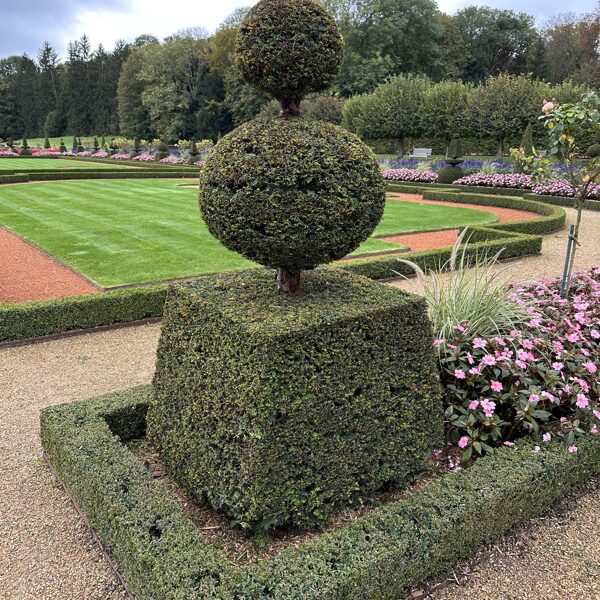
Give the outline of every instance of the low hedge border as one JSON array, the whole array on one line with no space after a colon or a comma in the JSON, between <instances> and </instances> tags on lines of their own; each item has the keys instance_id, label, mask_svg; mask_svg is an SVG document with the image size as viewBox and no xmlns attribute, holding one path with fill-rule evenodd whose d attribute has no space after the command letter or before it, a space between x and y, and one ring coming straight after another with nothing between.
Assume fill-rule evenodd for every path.
<instances>
[{"instance_id":1,"label":"low hedge border","mask_svg":"<svg viewBox=\"0 0 600 600\"><path fill-rule=\"evenodd\" d=\"M195 178L199 175L192 171L170 170L129 170L125 169L117 170L98 169L94 171L83 171L51 170L39 171L0 176L0 184L71 180L104 179L152 179L159 178L163 179L178 178Z\"/></svg>"},{"instance_id":2,"label":"low hedge border","mask_svg":"<svg viewBox=\"0 0 600 600\"><path fill-rule=\"evenodd\" d=\"M40 158L54 160L64 160L94 163L110 164L115 166L119 165L128 166L134 166L142 168L155 169L171 169L175 168L184 169L188 169L192 171L198 171L199 167L192 165L182 164L178 165L166 164L158 162L148 162L129 160L120 160L73 156L48 156L38 157L33 155L29 156L22 156L12 157L0 156L0 161L2 158L13 159L23 159L34 160Z\"/></svg>"},{"instance_id":3,"label":"low hedge border","mask_svg":"<svg viewBox=\"0 0 600 600\"><path fill-rule=\"evenodd\" d=\"M534 201L539 201L554 205L570 207L572 208L576 207L576 199L572 197L552 196L546 196L530 193L523 196L526 199ZM587 209L596 211L600 211L600 200L586 200L584 203L584 209Z\"/></svg>"},{"instance_id":4,"label":"low hedge border","mask_svg":"<svg viewBox=\"0 0 600 600\"><path fill-rule=\"evenodd\" d=\"M112 556L129 588L139 599L176 598L212 600L363 600L393 600L417 582L451 568L456 561L473 555L483 543L526 521L600 472L600 436L581 439L577 453L569 454L561 443L544 444L540 452L532 452L532 441L524 440L515 448L503 448L459 472L445 474L399 500L374 509L346 525L313 538L298 547L287 548L276 556L245 567L234 566L218 546L208 543L162 487L122 443L143 436L151 387L144 386L83 401L46 408L41 414L41 434L44 451L76 503L82 509L108 553Z\"/></svg>"}]
</instances>

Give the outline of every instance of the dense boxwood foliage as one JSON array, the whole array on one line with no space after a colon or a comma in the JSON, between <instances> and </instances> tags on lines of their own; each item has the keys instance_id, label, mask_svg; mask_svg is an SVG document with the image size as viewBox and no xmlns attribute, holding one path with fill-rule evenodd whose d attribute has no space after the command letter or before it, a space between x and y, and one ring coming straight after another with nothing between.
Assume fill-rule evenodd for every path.
<instances>
[{"instance_id":1,"label":"dense boxwood foliage","mask_svg":"<svg viewBox=\"0 0 600 600\"><path fill-rule=\"evenodd\" d=\"M205 498L244 527L260 532L281 524L312 526L327 523L336 507L360 501L386 485L403 486L419 471L429 450L439 443L442 425L439 385L432 347L431 331L423 300L332 268L308 273L303 288L295 294L279 294L272 284L275 273L265 270L215 276L169 288L154 381L155 393L148 416L148 431L175 480L194 498Z\"/></svg>"},{"instance_id":2,"label":"dense boxwood foliage","mask_svg":"<svg viewBox=\"0 0 600 600\"><path fill-rule=\"evenodd\" d=\"M482 543L525 521L600 472L600 436L583 438L576 453L566 453L562 444L543 444L539 452L533 452L533 444L522 441L514 448L504 448L481 459L471 468L448 474L333 531L321 535L297 547L291 547L272 558L247 567L235 567L215 545L209 544L162 487L122 443L144 434L146 412L152 389L148 385L89 400L46 408L41 417L42 445L57 471L112 556L129 587L139 599L182 598L189 600L230 600L234 598L284 600L305 600L318 597L323 600L388 600L397 598L412 584L450 568L456 560L474 555Z\"/></svg>"},{"instance_id":3,"label":"dense boxwood foliage","mask_svg":"<svg viewBox=\"0 0 600 600\"><path fill-rule=\"evenodd\" d=\"M442 184L449 184L465 176L464 170L460 167L455 165L447 165L438 171L437 183Z\"/></svg>"},{"instance_id":4,"label":"dense boxwood foliage","mask_svg":"<svg viewBox=\"0 0 600 600\"><path fill-rule=\"evenodd\" d=\"M221 140L207 160L200 184L200 205L202 216L210 232L227 247L261 264L271 267L284 267L293 271L311 268L346 256L368 238L382 217L385 203L384 183L372 152L359 138L339 127L326 123L307 120L274 118L254 120L241 126Z\"/></svg>"},{"instance_id":5,"label":"dense boxwood foliage","mask_svg":"<svg viewBox=\"0 0 600 600\"><path fill-rule=\"evenodd\" d=\"M248 12L240 26L236 48L237 62L245 79L257 88L270 94L282 103L283 107L299 103L308 93L321 91L332 84L342 64L344 43L338 27L332 17L318 3L311 0L262 0Z\"/></svg>"}]
</instances>

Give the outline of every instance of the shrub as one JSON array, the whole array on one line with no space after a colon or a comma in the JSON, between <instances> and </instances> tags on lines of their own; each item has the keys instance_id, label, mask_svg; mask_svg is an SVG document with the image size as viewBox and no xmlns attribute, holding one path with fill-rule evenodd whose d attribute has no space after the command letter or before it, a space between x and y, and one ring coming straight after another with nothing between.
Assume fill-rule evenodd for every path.
<instances>
[{"instance_id":1,"label":"shrub","mask_svg":"<svg viewBox=\"0 0 600 600\"><path fill-rule=\"evenodd\" d=\"M600 156L600 145L599 143L595 143L590 146L587 151L587 156L590 158L595 158Z\"/></svg>"},{"instance_id":2,"label":"shrub","mask_svg":"<svg viewBox=\"0 0 600 600\"><path fill-rule=\"evenodd\" d=\"M447 409L446 415L451 424L450 439L464 449L467 460L473 451L482 454L503 443L512 444L517 437L533 433L541 442L560 437L571 452L576 451L577 438L597 432L600 425L600 388L597 377L600 347L600 267L592 272L576 275L572 283L573 302L567 302L560 296L560 280L550 280L514 287L512 301L527 310L528 320L525 327L519 327L503 335L480 337L470 332L469 322L457 323L451 335L438 342Z\"/></svg>"},{"instance_id":3,"label":"shrub","mask_svg":"<svg viewBox=\"0 0 600 600\"><path fill-rule=\"evenodd\" d=\"M169 148L165 142L159 140L159 141L156 145L156 151L154 157L155 161L159 162L161 160L169 157Z\"/></svg>"},{"instance_id":4,"label":"shrub","mask_svg":"<svg viewBox=\"0 0 600 600\"><path fill-rule=\"evenodd\" d=\"M284 267L290 271L296 272L344 257L370 236L382 216L385 203L384 183L372 152L359 138L341 128L323 122L278 118L270 120L259 119L249 122L222 138L207 160L200 184L200 203L202 216L210 232L227 247L261 264L271 267Z\"/></svg>"},{"instance_id":5,"label":"shrub","mask_svg":"<svg viewBox=\"0 0 600 600\"><path fill-rule=\"evenodd\" d=\"M64 153L67 152L67 149L63 138L61 138L60 143L59 149L60 153Z\"/></svg>"},{"instance_id":6,"label":"shrub","mask_svg":"<svg viewBox=\"0 0 600 600\"><path fill-rule=\"evenodd\" d=\"M46 149L50 149L51 147L50 141L49 141L48 137L45 137L44 143L43 147Z\"/></svg>"},{"instance_id":7,"label":"shrub","mask_svg":"<svg viewBox=\"0 0 600 600\"><path fill-rule=\"evenodd\" d=\"M449 165L438 171L437 178L437 183L444 184L450 184L464 177L465 175L464 170L458 166Z\"/></svg>"},{"instance_id":8,"label":"shrub","mask_svg":"<svg viewBox=\"0 0 600 600\"><path fill-rule=\"evenodd\" d=\"M24 137L22 140L21 146L19 151L19 155L22 156L32 156L32 152L30 147L29 146L26 138Z\"/></svg>"},{"instance_id":9,"label":"shrub","mask_svg":"<svg viewBox=\"0 0 600 600\"><path fill-rule=\"evenodd\" d=\"M209 277L169 288L154 384L155 394L148 415L148 431L172 475L191 496L206 499L244 527L260 532L282 523L309 526L326 524L335 508L358 501L386 485L403 486L421 467L428 450L439 443L442 423L435 360L431 350L431 331L423 300L332 268L308 273L304 287L297 294L280 294L272 285L274 273L265 270Z\"/></svg>"},{"instance_id":10,"label":"shrub","mask_svg":"<svg viewBox=\"0 0 600 600\"><path fill-rule=\"evenodd\" d=\"M318 3L311 0L262 0L250 10L240 26L236 49L237 63L245 79L257 88L270 94L282 103L284 110L291 105L296 105L292 112L297 113L297 106L308 93L321 91L330 86L341 67L344 43L335 21Z\"/></svg>"}]
</instances>

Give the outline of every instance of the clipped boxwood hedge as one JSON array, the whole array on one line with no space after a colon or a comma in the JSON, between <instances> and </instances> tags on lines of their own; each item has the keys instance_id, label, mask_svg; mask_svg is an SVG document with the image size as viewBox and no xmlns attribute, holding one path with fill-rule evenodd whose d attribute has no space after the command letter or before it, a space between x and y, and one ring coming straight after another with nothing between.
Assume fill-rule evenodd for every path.
<instances>
[{"instance_id":1,"label":"clipped boxwood hedge","mask_svg":"<svg viewBox=\"0 0 600 600\"><path fill-rule=\"evenodd\" d=\"M541 452L531 452L531 443L522 441L518 450L503 448L477 461L470 469L447 474L341 527L250 566L239 567L230 562L221 549L208 542L123 443L143 435L151 388L147 386L115 393L90 400L46 408L41 415L42 444L53 465L115 561L128 586L139 599L178 598L192 600L396 600L403 591L423 579L449 569L459 559L473 555L484 542L526 521L600 472L600 436L583 438L578 444L578 452L570 455L560 443L544 444Z\"/></svg>"},{"instance_id":2,"label":"clipped boxwood hedge","mask_svg":"<svg viewBox=\"0 0 600 600\"><path fill-rule=\"evenodd\" d=\"M335 508L359 502L385 486L404 487L421 468L430 450L441 444L443 415L432 333L423 299L333 268L306 272L301 289L293 294L282 294L274 287L274 271L254 270L211 276L169 287L154 380L155 393L148 416L148 436L159 450L171 475L194 499L204 499L246 528L261 532L277 525L318 526L328 522Z\"/></svg>"},{"instance_id":3,"label":"clipped boxwood hedge","mask_svg":"<svg viewBox=\"0 0 600 600\"><path fill-rule=\"evenodd\" d=\"M18 340L55 334L77 329L84 329L134 321L146 318L161 316L166 295L167 285L154 285L65 298L56 300L0 305L0 341Z\"/></svg>"},{"instance_id":4,"label":"clipped boxwood hedge","mask_svg":"<svg viewBox=\"0 0 600 600\"><path fill-rule=\"evenodd\" d=\"M532 193L524 195L524 198L530 200L543 202L556 205L569 207L573 208L576 207L576 199L572 197L553 196L541 195ZM596 211L600 210L600 200L584 200L584 209L594 210Z\"/></svg>"}]
</instances>

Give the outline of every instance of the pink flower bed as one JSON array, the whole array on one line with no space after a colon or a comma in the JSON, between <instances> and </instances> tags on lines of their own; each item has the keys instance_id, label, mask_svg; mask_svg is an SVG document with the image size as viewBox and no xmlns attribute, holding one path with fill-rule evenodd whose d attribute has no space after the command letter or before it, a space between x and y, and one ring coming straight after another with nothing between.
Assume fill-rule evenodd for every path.
<instances>
[{"instance_id":1,"label":"pink flower bed","mask_svg":"<svg viewBox=\"0 0 600 600\"><path fill-rule=\"evenodd\" d=\"M205 161L201 160L197 161L198 162L193 163L195 167L196 166L200 168L203 168L205 165Z\"/></svg>"},{"instance_id":2,"label":"pink flower bed","mask_svg":"<svg viewBox=\"0 0 600 600\"><path fill-rule=\"evenodd\" d=\"M547 195L565 197L573 197L576 195L575 191L568 181L561 179L551 181L537 184L531 189L535 193L541 195ZM587 198L596 200L600 200L600 185L596 185L591 187L590 191L588 193Z\"/></svg>"},{"instance_id":3,"label":"pink flower bed","mask_svg":"<svg viewBox=\"0 0 600 600\"><path fill-rule=\"evenodd\" d=\"M121 153L117 154L115 154L111 156L109 156L110 159L117 160L129 160L129 154Z\"/></svg>"},{"instance_id":4,"label":"pink flower bed","mask_svg":"<svg viewBox=\"0 0 600 600\"><path fill-rule=\"evenodd\" d=\"M168 156L168 157L161 159L159 162L163 164L169 164L178 165L185 164L186 160L182 158L173 156Z\"/></svg>"},{"instance_id":5,"label":"pink flower bed","mask_svg":"<svg viewBox=\"0 0 600 600\"><path fill-rule=\"evenodd\" d=\"M437 174L431 171L421 171L413 169L390 169L382 171L384 179L392 181L420 182L433 183L437 182L438 176Z\"/></svg>"},{"instance_id":6,"label":"pink flower bed","mask_svg":"<svg viewBox=\"0 0 600 600\"><path fill-rule=\"evenodd\" d=\"M523 189L530 189L533 187L531 176L526 174L477 173L460 178L453 184L470 186L497 187Z\"/></svg>"},{"instance_id":7,"label":"pink flower bed","mask_svg":"<svg viewBox=\"0 0 600 600\"><path fill-rule=\"evenodd\" d=\"M8 150L0 150L0 157L17 157L19 156L18 153Z\"/></svg>"},{"instance_id":8,"label":"pink flower bed","mask_svg":"<svg viewBox=\"0 0 600 600\"><path fill-rule=\"evenodd\" d=\"M95 158L101 159L105 159L109 157L109 155L108 153L103 151L100 151L89 155L90 157Z\"/></svg>"},{"instance_id":9,"label":"pink flower bed","mask_svg":"<svg viewBox=\"0 0 600 600\"><path fill-rule=\"evenodd\" d=\"M591 271L575 275L572 284L570 301L560 298L560 279L548 280L515 287L513 301L526 307L529 321L524 329L485 339L469 335L469 324L457 324L450 339L436 340L435 345L439 348L450 441L463 450L463 460L474 454L483 454L500 445L514 445L521 436L534 434L542 445L554 439L562 440L571 453L576 451L578 437L598 434L600 422L600 267Z\"/></svg>"},{"instance_id":10,"label":"pink flower bed","mask_svg":"<svg viewBox=\"0 0 600 600\"><path fill-rule=\"evenodd\" d=\"M143 153L145 154L140 154L132 159L132 160L142 162L154 162L155 158L152 154Z\"/></svg>"}]
</instances>

